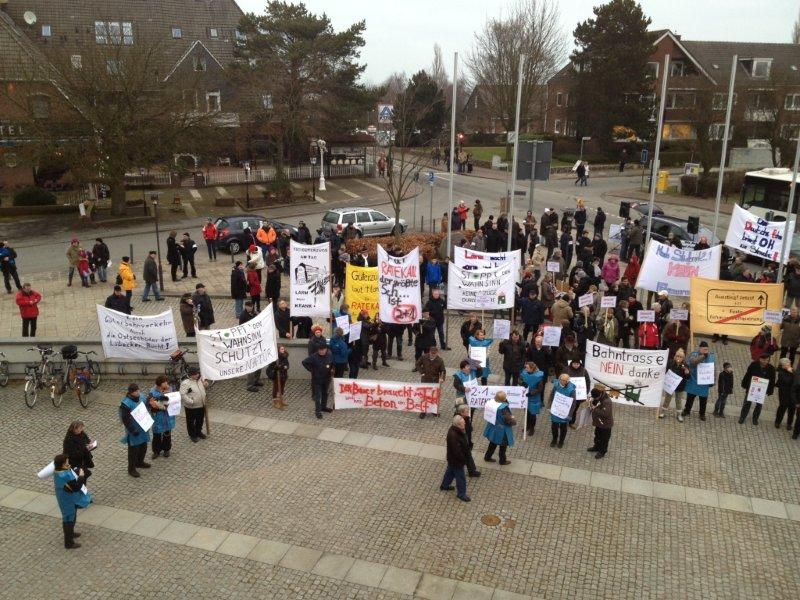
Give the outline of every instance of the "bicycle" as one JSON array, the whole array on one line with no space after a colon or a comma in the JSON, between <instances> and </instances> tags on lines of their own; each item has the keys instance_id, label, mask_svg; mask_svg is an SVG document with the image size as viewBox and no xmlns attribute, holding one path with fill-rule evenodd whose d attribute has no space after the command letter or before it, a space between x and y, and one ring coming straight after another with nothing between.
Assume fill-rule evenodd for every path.
<instances>
[{"instance_id":1,"label":"bicycle","mask_svg":"<svg viewBox=\"0 0 800 600\"><path fill-rule=\"evenodd\" d=\"M9 370L10 368L9 361L6 360L0 360L0 387L5 387L9 380ZM2 358L5 359L5 354L2 352L0 352L0 357L4 357Z\"/></svg>"},{"instance_id":2,"label":"bicycle","mask_svg":"<svg viewBox=\"0 0 800 600\"><path fill-rule=\"evenodd\" d=\"M53 353L52 347L40 345L36 345L38 347L27 349L27 352L37 352L41 355L39 363L33 364L26 364L25 369L25 380L24 393L26 405L30 408L33 408L38 398L39 391L52 382L53 376L53 366L50 358Z\"/></svg>"},{"instance_id":3,"label":"bicycle","mask_svg":"<svg viewBox=\"0 0 800 600\"><path fill-rule=\"evenodd\" d=\"M100 371L99 363L92 360L89 356L97 354L93 351L81 352L73 345L62 346L61 353L62 357L66 362L63 375L65 384L74 390L81 405L85 408L89 406L88 396L91 391L99 387ZM82 365L76 362L79 355L84 355L86 363Z\"/></svg>"},{"instance_id":4,"label":"bicycle","mask_svg":"<svg viewBox=\"0 0 800 600\"><path fill-rule=\"evenodd\" d=\"M190 366L185 359L186 355L195 353L191 351L178 349L170 355L170 364L166 365L164 373L168 377L171 387L176 390L179 389L181 382L189 377L188 371ZM209 380L207 387L211 387L214 382Z\"/></svg>"}]
</instances>

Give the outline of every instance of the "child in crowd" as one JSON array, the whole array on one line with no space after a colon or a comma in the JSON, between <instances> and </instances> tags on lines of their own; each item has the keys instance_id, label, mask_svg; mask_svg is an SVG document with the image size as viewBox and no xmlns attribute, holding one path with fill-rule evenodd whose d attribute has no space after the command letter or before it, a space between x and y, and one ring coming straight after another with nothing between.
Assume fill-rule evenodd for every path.
<instances>
[{"instance_id":1,"label":"child in crowd","mask_svg":"<svg viewBox=\"0 0 800 600\"><path fill-rule=\"evenodd\" d=\"M715 404L713 415L717 417L725 417L724 412L726 401L728 396L733 393L733 371L731 363L725 361L723 368L718 377L718 398Z\"/></svg>"}]
</instances>

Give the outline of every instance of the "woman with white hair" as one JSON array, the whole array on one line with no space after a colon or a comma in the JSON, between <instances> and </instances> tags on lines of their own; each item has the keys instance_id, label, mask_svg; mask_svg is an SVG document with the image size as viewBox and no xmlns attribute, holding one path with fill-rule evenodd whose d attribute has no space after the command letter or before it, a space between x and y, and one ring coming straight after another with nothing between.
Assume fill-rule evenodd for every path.
<instances>
[{"instance_id":1,"label":"woman with white hair","mask_svg":"<svg viewBox=\"0 0 800 600\"><path fill-rule=\"evenodd\" d=\"M516 423L509 406L505 392L501 391L495 395L494 401L490 401L494 410L495 418L493 422L487 422L484 432L484 436L490 441L484 456L485 462L497 462L492 456L495 450L499 447L500 465L506 465L511 463L507 459L506 454L507 448L514 445L514 440L513 427Z\"/></svg>"}]
</instances>

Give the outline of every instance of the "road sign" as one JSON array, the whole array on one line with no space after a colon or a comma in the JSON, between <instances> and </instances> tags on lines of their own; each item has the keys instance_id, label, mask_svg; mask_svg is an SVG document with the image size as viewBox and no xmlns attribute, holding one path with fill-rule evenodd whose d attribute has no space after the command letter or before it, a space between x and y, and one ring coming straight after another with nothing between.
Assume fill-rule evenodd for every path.
<instances>
[{"instance_id":1,"label":"road sign","mask_svg":"<svg viewBox=\"0 0 800 600\"><path fill-rule=\"evenodd\" d=\"M550 169L550 165L552 157L552 149L553 145L552 141L530 141L522 140L518 146L517 161L517 180L530 180L531 176L531 164L534 154L533 147L535 142L536 146L536 164L534 176L535 180L544 181L549 180Z\"/></svg>"},{"instance_id":2,"label":"road sign","mask_svg":"<svg viewBox=\"0 0 800 600\"><path fill-rule=\"evenodd\" d=\"M435 179L435 174L433 171L429 171L427 177L429 185L433 187Z\"/></svg>"},{"instance_id":3,"label":"road sign","mask_svg":"<svg viewBox=\"0 0 800 600\"><path fill-rule=\"evenodd\" d=\"M393 123L393 105L389 104L378 104L378 123Z\"/></svg>"},{"instance_id":4,"label":"road sign","mask_svg":"<svg viewBox=\"0 0 800 600\"><path fill-rule=\"evenodd\" d=\"M644 165L648 163L649 157L649 153L648 149L644 148L641 151L640 159L640 163Z\"/></svg>"}]
</instances>

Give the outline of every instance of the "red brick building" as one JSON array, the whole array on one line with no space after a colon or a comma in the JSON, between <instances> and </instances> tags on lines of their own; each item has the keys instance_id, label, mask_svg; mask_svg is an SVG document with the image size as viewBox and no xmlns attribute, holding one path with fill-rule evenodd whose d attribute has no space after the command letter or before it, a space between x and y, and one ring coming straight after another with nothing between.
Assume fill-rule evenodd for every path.
<instances>
[{"instance_id":1,"label":"red brick building","mask_svg":"<svg viewBox=\"0 0 800 600\"><path fill-rule=\"evenodd\" d=\"M477 84L472 90L462 109L461 114L464 130L468 133L487 133L498 134L508 132L503 120L508 121L508 115L495 114L490 107L485 86ZM520 123L520 130L524 133L540 132L543 128L544 122L546 91L547 85L537 86L538 90L532 102L526 119ZM513 113L510 117L510 122L513 123L515 116ZM515 95L515 91L511 91L512 95Z\"/></svg>"}]
</instances>

